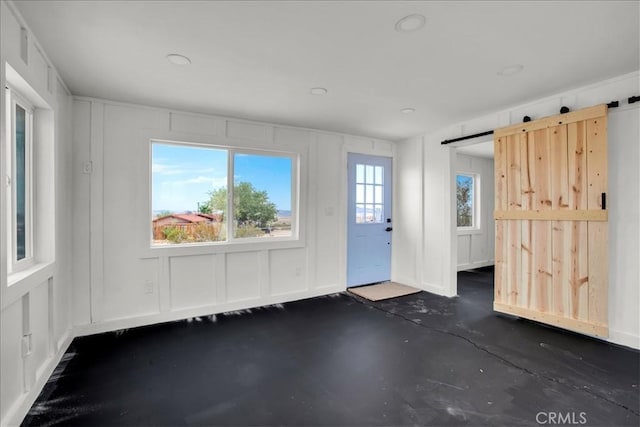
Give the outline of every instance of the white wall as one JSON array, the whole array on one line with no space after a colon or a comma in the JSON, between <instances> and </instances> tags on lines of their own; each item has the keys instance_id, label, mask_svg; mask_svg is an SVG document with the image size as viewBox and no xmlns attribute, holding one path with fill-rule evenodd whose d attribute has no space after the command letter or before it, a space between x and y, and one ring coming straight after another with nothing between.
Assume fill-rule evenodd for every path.
<instances>
[{"instance_id":1,"label":"white wall","mask_svg":"<svg viewBox=\"0 0 640 427\"><path fill-rule=\"evenodd\" d=\"M398 178L396 196L397 215L394 224L394 243L392 257L392 280L442 295L455 296L456 265L450 262L457 258L455 252L455 243L450 237L450 231L455 229L455 217L450 214L455 208L455 170L451 166L455 159L455 150L442 150L439 145L425 143L425 136L410 139L397 144L397 162Z\"/></svg>"},{"instance_id":2,"label":"white wall","mask_svg":"<svg viewBox=\"0 0 640 427\"><path fill-rule=\"evenodd\" d=\"M394 156L394 144L389 142L309 130L90 99L79 98L74 101L73 176L74 214L74 323L79 326L78 333L83 334L264 305L337 292L345 289L346 155L348 151ZM149 142L151 138L214 144L228 146L293 152L300 155L300 240L295 242L264 242L235 245L150 248L149 234L150 200ZM83 164L92 161L92 174L83 174ZM145 293L146 281L153 282L153 292Z\"/></svg>"},{"instance_id":3,"label":"white wall","mask_svg":"<svg viewBox=\"0 0 640 427\"><path fill-rule=\"evenodd\" d=\"M627 105L626 98L640 93L639 72L629 74L487 115L399 143L397 169L409 168L414 171L413 178L422 175L423 185L424 211L416 210L404 213L408 222L423 224L422 230L396 234L395 248L402 247L407 248L422 247L422 252L415 258L399 259L408 254L404 251L394 251L395 276L411 278L417 286L438 294L450 296L457 293L456 273L457 259L457 234L454 222L455 204L451 197L456 166L453 146L440 145L443 140L521 122L523 116L528 115L535 119L558 114L561 106L567 106L575 110L620 99L620 108L609 110L609 247L609 313L610 341L640 349L640 327L637 309L640 299L640 276L638 267L640 219L638 213L638 172L639 158L638 151L639 103ZM421 163L418 167L409 152L420 152L420 144L423 154ZM399 193L406 199L398 203L408 203L407 194Z\"/></svg>"},{"instance_id":4,"label":"white wall","mask_svg":"<svg viewBox=\"0 0 640 427\"><path fill-rule=\"evenodd\" d=\"M1 302L0 323L0 425L19 424L71 341L71 243L68 238L71 233L71 98L53 66L24 21L11 5L2 0L0 4L0 41L0 79L4 88L5 82L18 87L34 106L34 167L37 177L35 185L37 215L34 224L36 238L35 253L38 261L32 269L7 275L7 239L10 234L7 225L6 185L0 186L0 268L0 298ZM0 177L8 173L5 162L7 151L5 108L5 90L0 90L0 115ZM29 335L31 341L30 352L23 355L23 335Z\"/></svg>"},{"instance_id":5,"label":"white wall","mask_svg":"<svg viewBox=\"0 0 640 427\"><path fill-rule=\"evenodd\" d=\"M476 230L457 230L457 270L462 271L494 264L495 240L495 222L493 218L494 204L494 163L492 159L456 153L456 160L455 173L470 173L479 177L480 197L480 227Z\"/></svg>"},{"instance_id":6,"label":"white wall","mask_svg":"<svg viewBox=\"0 0 640 427\"><path fill-rule=\"evenodd\" d=\"M392 280L402 284L417 286L422 282L421 261L423 248L422 232L423 228L421 223L423 206L422 199L423 186L422 153L423 146L420 138L415 138L396 145L396 164L394 170L396 177L394 192L393 240L392 259Z\"/></svg>"}]
</instances>

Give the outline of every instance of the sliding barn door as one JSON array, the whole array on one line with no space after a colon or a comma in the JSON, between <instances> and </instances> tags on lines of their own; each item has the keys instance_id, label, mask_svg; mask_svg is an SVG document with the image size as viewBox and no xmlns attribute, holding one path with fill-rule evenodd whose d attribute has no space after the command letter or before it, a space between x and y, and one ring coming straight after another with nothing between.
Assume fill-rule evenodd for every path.
<instances>
[{"instance_id":1,"label":"sliding barn door","mask_svg":"<svg viewBox=\"0 0 640 427\"><path fill-rule=\"evenodd\" d=\"M608 336L608 239L606 202L607 182L607 106L604 105L498 129L494 133L496 195L494 216L496 221L495 292L494 307L496 311L514 315L584 333L601 336Z\"/></svg>"}]
</instances>

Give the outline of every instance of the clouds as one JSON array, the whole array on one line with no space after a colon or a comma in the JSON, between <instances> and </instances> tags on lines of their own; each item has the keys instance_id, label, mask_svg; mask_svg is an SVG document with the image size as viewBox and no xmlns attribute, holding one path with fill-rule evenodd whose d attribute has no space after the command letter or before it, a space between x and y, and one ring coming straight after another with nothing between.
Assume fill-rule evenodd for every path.
<instances>
[{"instance_id":1,"label":"clouds","mask_svg":"<svg viewBox=\"0 0 640 427\"><path fill-rule=\"evenodd\" d=\"M207 148L196 146L158 143L154 142L152 146L152 207L153 211L168 210L175 212L196 211L199 204L208 201L210 191L227 186L228 154L227 150Z\"/></svg>"},{"instance_id":2,"label":"clouds","mask_svg":"<svg viewBox=\"0 0 640 427\"><path fill-rule=\"evenodd\" d=\"M197 210L198 203L206 202L209 198L209 193L214 190L222 187L226 187L227 183L227 176L219 176L193 175L188 173L157 175L154 172L153 183L153 211L168 210L176 212L191 211Z\"/></svg>"},{"instance_id":3,"label":"clouds","mask_svg":"<svg viewBox=\"0 0 640 427\"><path fill-rule=\"evenodd\" d=\"M157 175L174 176L178 175L209 174L213 174L216 170L213 168L208 168L194 167L193 165L172 163L169 161L157 160L152 163L152 174Z\"/></svg>"},{"instance_id":4,"label":"clouds","mask_svg":"<svg viewBox=\"0 0 640 427\"><path fill-rule=\"evenodd\" d=\"M167 210L178 212L197 210L198 204L208 200L210 191L227 186L226 168L221 170L196 164L196 158L190 163L159 159L154 159L152 166L153 188L153 204L152 208L154 211Z\"/></svg>"},{"instance_id":5,"label":"clouds","mask_svg":"<svg viewBox=\"0 0 640 427\"><path fill-rule=\"evenodd\" d=\"M227 180L226 176L224 177L219 177L203 176L201 175L196 177L180 181L175 181L178 185L199 184L210 184L211 188L216 188L225 187L227 184Z\"/></svg>"}]
</instances>

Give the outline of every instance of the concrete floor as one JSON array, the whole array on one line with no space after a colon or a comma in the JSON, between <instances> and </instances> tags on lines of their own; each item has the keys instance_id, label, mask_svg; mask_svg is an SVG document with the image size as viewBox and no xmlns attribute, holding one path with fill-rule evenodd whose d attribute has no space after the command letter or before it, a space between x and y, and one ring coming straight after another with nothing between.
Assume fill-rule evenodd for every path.
<instances>
[{"instance_id":1,"label":"concrete floor","mask_svg":"<svg viewBox=\"0 0 640 427\"><path fill-rule=\"evenodd\" d=\"M505 425L574 424L611 426L640 424L640 353L535 323L492 313L492 270L459 273L459 298L448 299L425 293L374 303L344 294L296 302L237 315L223 315L199 321L171 323L76 339L22 425L358 425Z\"/></svg>"}]
</instances>

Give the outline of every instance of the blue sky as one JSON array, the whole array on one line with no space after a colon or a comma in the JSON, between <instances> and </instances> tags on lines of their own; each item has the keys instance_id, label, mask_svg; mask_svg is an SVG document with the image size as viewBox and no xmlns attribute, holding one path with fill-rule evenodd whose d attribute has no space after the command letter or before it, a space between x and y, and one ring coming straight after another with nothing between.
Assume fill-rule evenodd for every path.
<instances>
[{"instance_id":1,"label":"blue sky","mask_svg":"<svg viewBox=\"0 0 640 427\"><path fill-rule=\"evenodd\" d=\"M473 179L472 177L465 175L458 175L457 174L456 179L458 185L468 184L472 183Z\"/></svg>"},{"instance_id":2,"label":"blue sky","mask_svg":"<svg viewBox=\"0 0 640 427\"><path fill-rule=\"evenodd\" d=\"M208 200L208 192L227 185L227 151L222 149L214 149L191 146L154 143L152 147L152 208L154 212L165 210L177 212L197 210L198 203ZM270 198L276 205L279 210L291 210L291 159L287 157L276 157L237 153L235 157L235 182L250 182L259 190L266 190Z\"/></svg>"},{"instance_id":3,"label":"blue sky","mask_svg":"<svg viewBox=\"0 0 640 427\"><path fill-rule=\"evenodd\" d=\"M470 207L472 205L473 197L473 179L471 176L463 175L457 175L456 178L456 182L458 186L465 185L470 185L471 189L469 195L470 197L467 203Z\"/></svg>"}]
</instances>

